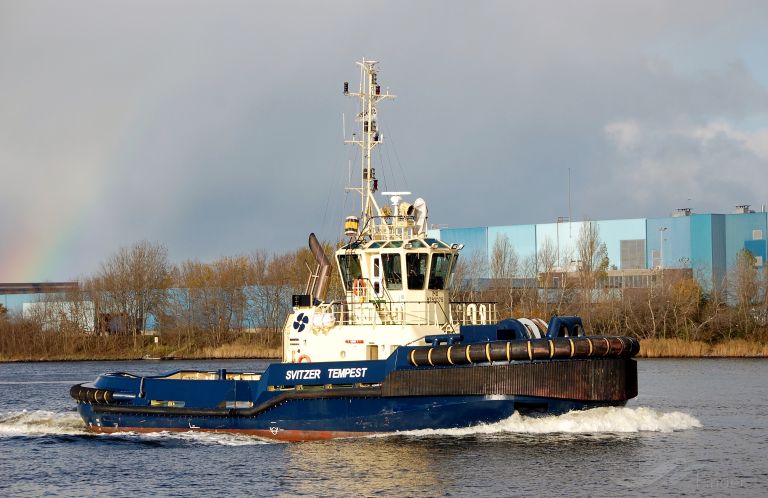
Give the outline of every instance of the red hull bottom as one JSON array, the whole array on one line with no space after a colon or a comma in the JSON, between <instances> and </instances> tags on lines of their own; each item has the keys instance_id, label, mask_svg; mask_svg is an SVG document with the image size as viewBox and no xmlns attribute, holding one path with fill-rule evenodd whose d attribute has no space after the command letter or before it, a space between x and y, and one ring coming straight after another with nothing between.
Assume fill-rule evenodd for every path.
<instances>
[{"instance_id":1,"label":"red hull bottom","mask_svg":"<svg viewBox=\"0 0 768 498\"><path fill-rule=\"evenodd\" d=\"M90 432L104 434L127 433L192 432L197 432L231 434L254 436L265 439L287 442L314 441L341 438L361 437L371 435L376 433L368 432L324 431L280 430L274 433L270 430L224 429L173 428L108 427L91 426L87 428Z\"/></svg>"}]
</instances>

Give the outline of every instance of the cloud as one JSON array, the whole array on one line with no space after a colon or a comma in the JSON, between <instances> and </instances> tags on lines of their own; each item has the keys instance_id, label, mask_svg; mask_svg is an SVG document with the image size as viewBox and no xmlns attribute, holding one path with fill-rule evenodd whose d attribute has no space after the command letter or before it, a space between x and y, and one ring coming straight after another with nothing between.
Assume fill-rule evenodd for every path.
<instances>
[{"instance_id":1,"label":"cloud","mask_svg":"<svg viewBox=\"0 0 768 498\"><path fill-rule=\"evenodd\" d=\"M654 205L665 204L670 210L674 207L690 207L689 203L721 212L736 204L747 203L757 204L765 199L764 179L768 165L768 127L751 130L739 130L729 123L721 120L698 124L693 123L664 126L654 123L642 123L631 119L610 123L605 126L605 134L615 147L615 160L622 165L611 176L612 186L617 189L624 185L631 185L632 189L626 189L631 199L640 206L652 211ZM680 203L674 206L669 201Z\"/></svg>"},{"instance_id":2,"label":"cloud","mask_svg":"<svg viewBox=\"0 0 768 498\"><path fill-rule=\"evenodd\" d=\"M718 140L726 140L741 144L743 148L752 152L756 159L764 160L768 160L768 127L751 130L736 130L733 125L727 122L720 121L718 122L711 122L704 126L697 127L691 130L681 130L681 133L689 135L705 143L711 143Z\"/></svg>"},{"instance_id":3,"label":"cloud","mask_svg":"<svg viewBox=\"0 0 768 498\"><path fill-rule=\"evenodd\" d=\"M172 259L207 259L259 249L280 251L305 244L309 230L331 240L340 235L342 219L357 210L354 196L342 194L349 160L357 162L358 153L341 145L341 112L346 112L348 131L355 104L341 95L341 81L357 82L356 61L365 56L381 60L381 81L400 97L380 107L386 145L376 155L379 178L388 189L410 190L430 203L430 222L455 226L547 222L567 213L568 170L572 171L573 217L611 218L664 215L690 197L698 211L721 210L744 201L765 202L765 160L768 107L765 51L768 8L766 2L653 1L638 3L599 1L551 4L536 2L389 2L386 6L356 2L283 2L257 5L251 2L75 2L4 2L0 8L0 208L0 281L68 278L90 272L118 247L146 238L167 244ZM38 262L54 251L59 263L45 270Z\"/></svg>"}]
</instances>

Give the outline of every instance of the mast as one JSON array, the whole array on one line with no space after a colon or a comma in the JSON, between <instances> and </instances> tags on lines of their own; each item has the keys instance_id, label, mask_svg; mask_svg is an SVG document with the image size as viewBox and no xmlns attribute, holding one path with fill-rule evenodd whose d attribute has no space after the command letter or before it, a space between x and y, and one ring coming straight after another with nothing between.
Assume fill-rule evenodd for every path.
<instances>
[{"instance_id":1,"label":"mast","mask_svg":"<svg viewBox=\"0 0 768 498\"><path fill-rule=\"evenodd\" d=\"M378 80L377 61L368 60L364 59L357 63L360 67L361 74L358 92L349 92L349 82L344 82L344 94L359 98L359 111L356 118L360 125L361 134L359 139L354 132L351 140L345 140L345 143L359 145L361 152L361 187L348 187L347 190L358 191L361 197L360 237L370 236L373 231L376 217L380 215L380 210L373 195L378 189L378 184L372 162L372 153L374 148L383 141L383 135L379 132L377 120L377 106L380 101L394 97L387 88L386 93L382 93Z\"/></svg>"}]
</instances>

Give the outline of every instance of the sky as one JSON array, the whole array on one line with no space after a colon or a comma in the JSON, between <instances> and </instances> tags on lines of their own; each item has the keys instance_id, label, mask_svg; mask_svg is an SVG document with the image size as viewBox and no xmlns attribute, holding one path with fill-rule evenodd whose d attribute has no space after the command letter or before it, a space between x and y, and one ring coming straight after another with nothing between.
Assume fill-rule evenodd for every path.
<instances>
[{"instance_id":1,"label":"sky","mask_svg":"<svg viewBox=\"0 0 768 498\"><path fill-rule=\"evenodd\" d=\"M359 213L358 198L344 192L350 161L356 166L359 152L343 144L342 115L350 134L357 102L341 94L343 80L357 86L359 72L355 62L364 58L380 61L380 83L399 98L380 104L379 121L385 142L374 155L382 190L407 190L428 201L430 224L454 227L552 222L568 213L568 179L571 175L571 214L575 220L662 217L683 206L698 212L732 212L736 204L749 204L759 210L768 197L768 1L393 1L384 2L244 1L0 1L0 282L55 281L87 277L118 249L145 240L166 245L172 263L194 258L203 261L261 250L276 253L305 246L310 231L331 242L341 237L344 216Z\"/></svg>"}]
</instances>

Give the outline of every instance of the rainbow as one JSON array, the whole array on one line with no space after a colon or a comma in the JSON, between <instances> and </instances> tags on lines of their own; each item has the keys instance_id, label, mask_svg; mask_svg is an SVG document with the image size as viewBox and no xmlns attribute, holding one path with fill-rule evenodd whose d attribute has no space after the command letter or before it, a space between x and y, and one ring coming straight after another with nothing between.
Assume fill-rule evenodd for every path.
<instances>
[{"instance_id":1,"label":"rainbow","mask_svg":"<svg viewBox=\"0 0 768 498\"><path fill-rule=\"evenodd\" d=\"M9 282L55 281L73 278L73 274L62 274L72 267L71 256L75 254L86 230L86 221L88 216L87 201L74 199L49 220L26 230L10 239L10 245L0 250L0 281Z\"/></svg>"}]
</instances>

